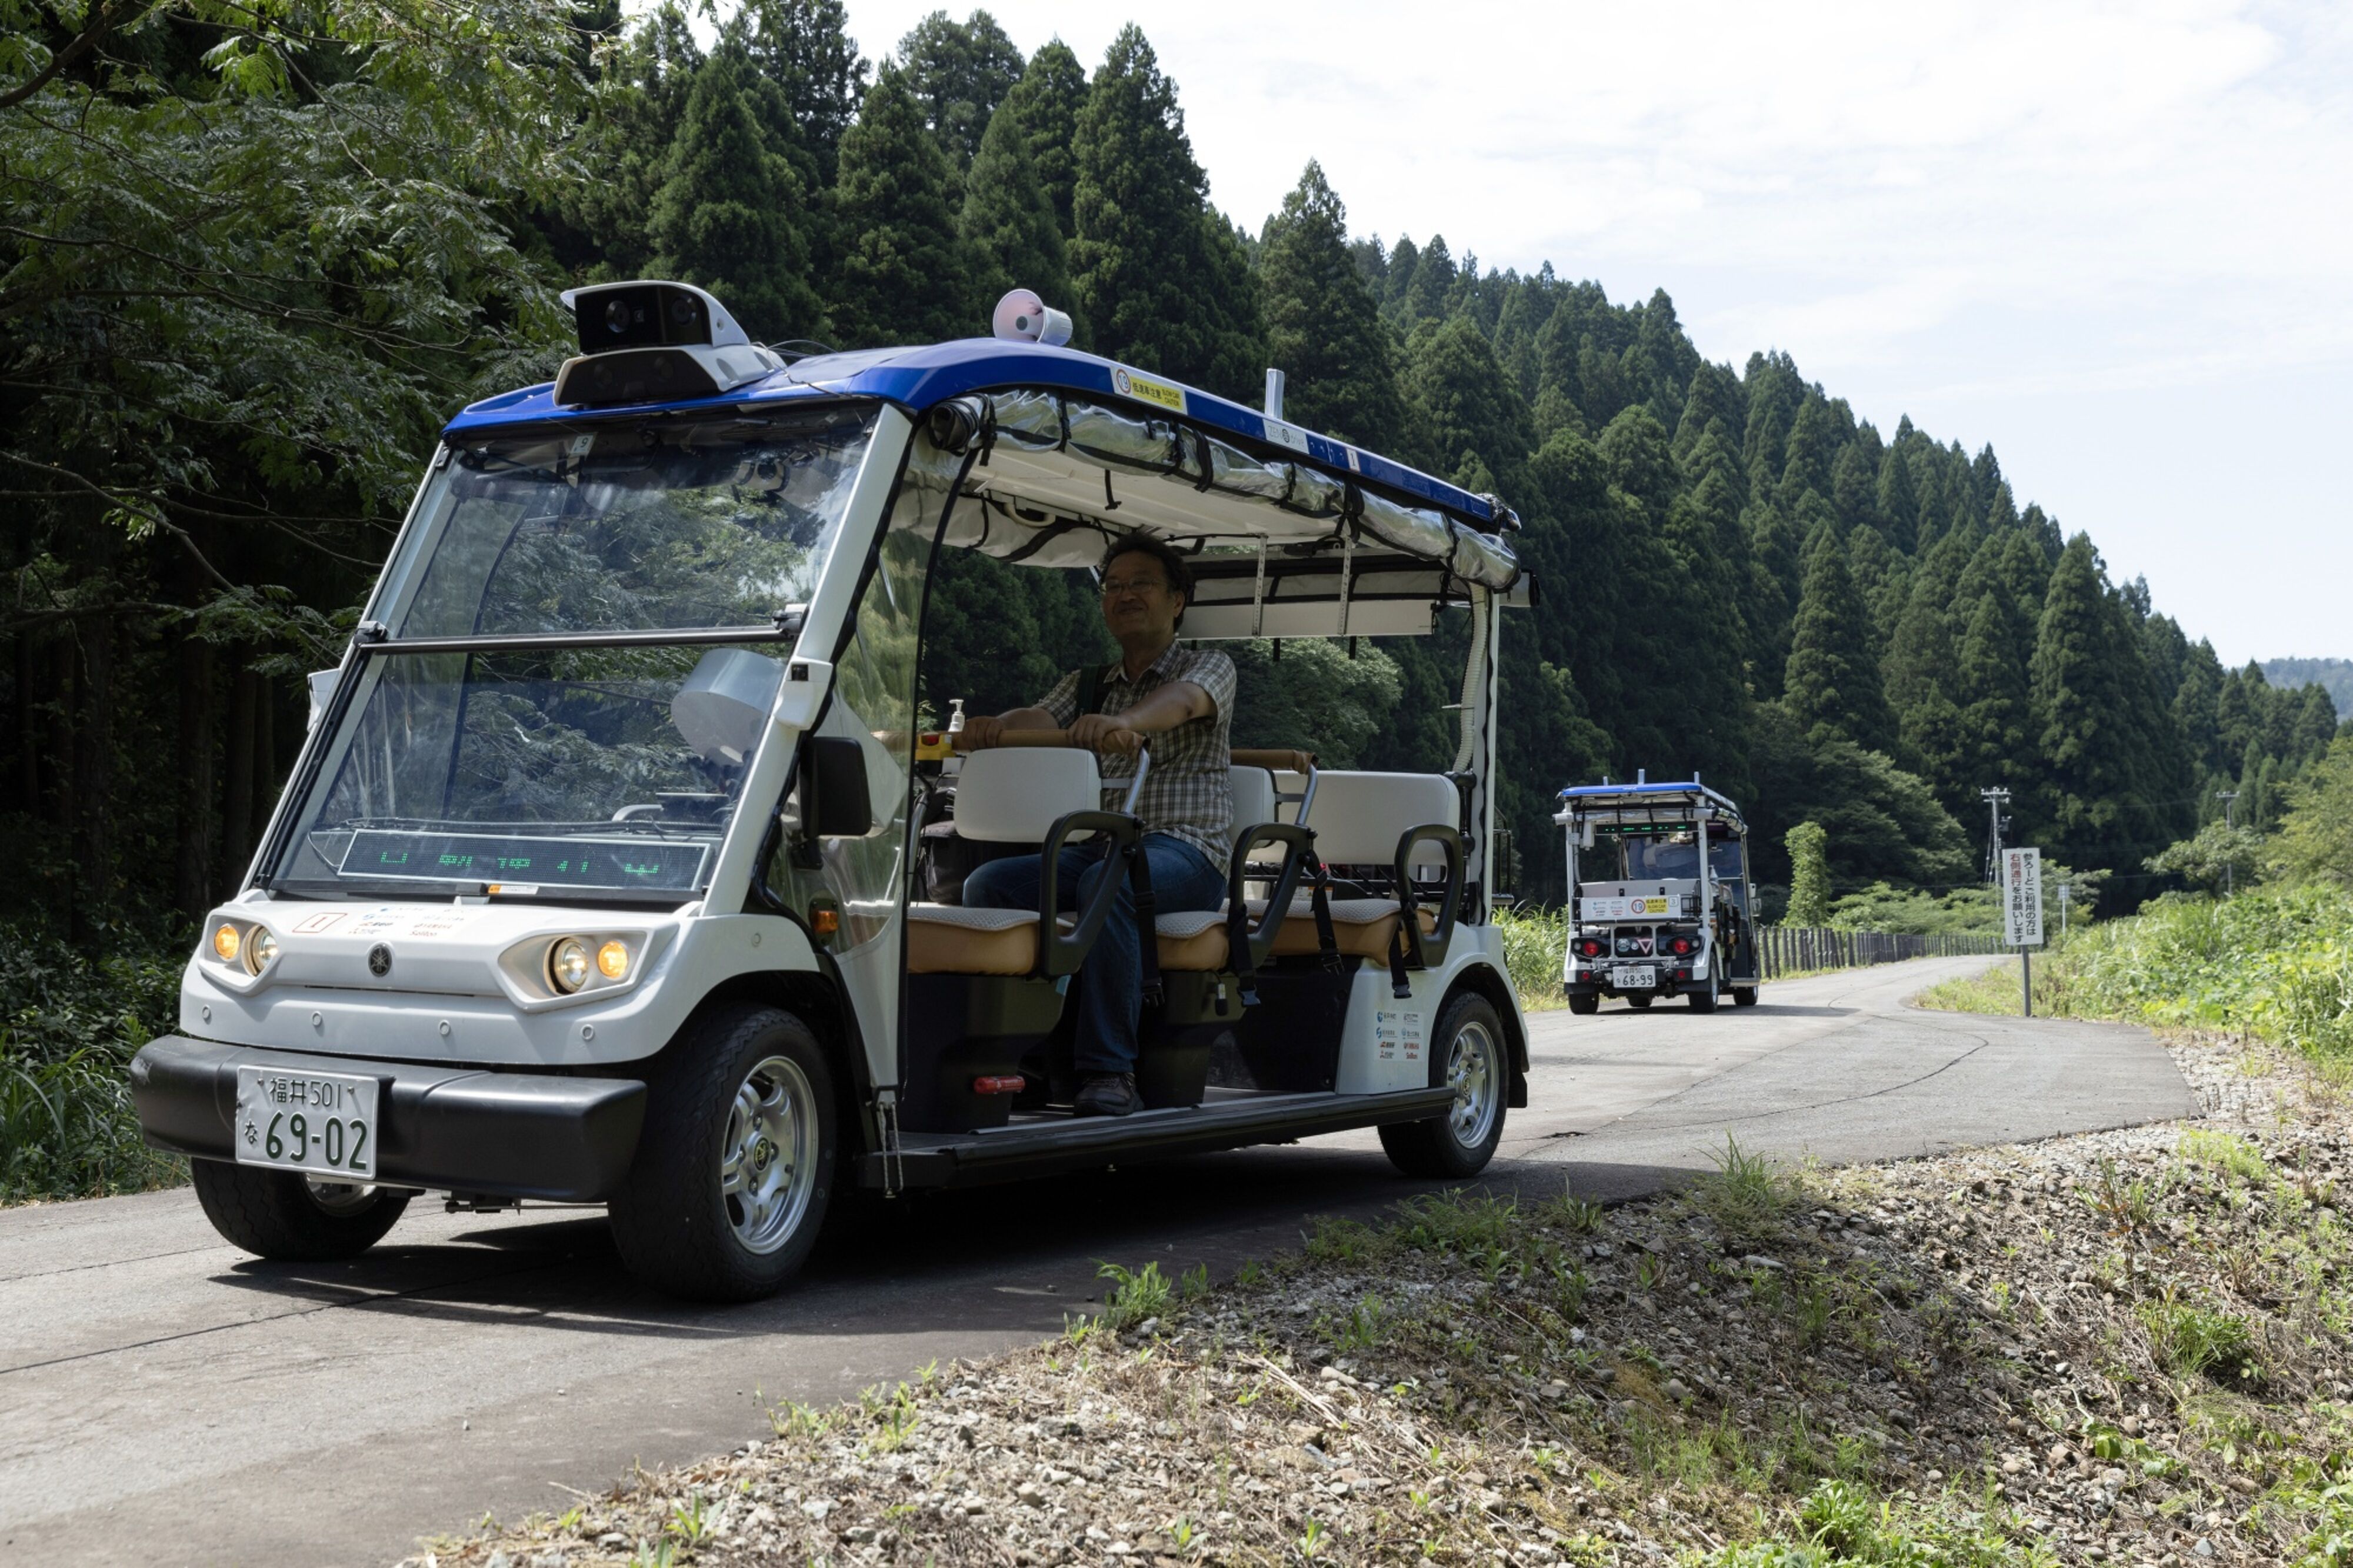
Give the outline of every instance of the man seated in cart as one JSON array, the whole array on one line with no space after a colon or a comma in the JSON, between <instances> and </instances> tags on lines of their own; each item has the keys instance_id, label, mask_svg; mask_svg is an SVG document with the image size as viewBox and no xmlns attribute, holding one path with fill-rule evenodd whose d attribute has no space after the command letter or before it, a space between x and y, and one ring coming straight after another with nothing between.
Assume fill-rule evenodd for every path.
<instances>
[{"instance_id":1,"label":"man seated in cart","mask_svg":"<svg viewBox=\"0 0 2353 1568\"><path fill-rule=\"evenodd\" d=\"M1193 585L1183 556L1159 541L1132 535L1113 544L1103 563L1100 605L1123 657L1103 667L1068 672L1036 706L968 720L962 736L967 750L995 747L1008 730L1064 730L1073 744L1107 753L1103 777L1107 800L1124 797L1137 752L1148 743L1151 759L1134 809L1145 825L1144 847L1155 908L1162 912L1218 910L1224 899L1233 811L1229 762L1229 726L1237 677L1226 654L1177 645L1176 637ZM1126 1116L1141 1106L1134 1077L1142 1001L1141 941L1133 887L1123 887L1079 973L1074 1065L1081 1080L1073 1103L1077 1115ZM998 858L976 869L965 885L964 902L976 907L1037 909L1040 885L1039 856ZM1102 878L1119 868L1097 844L1060 851L1059 899L1064 908L1082 907Z\"/></svg>"}]
</instances>

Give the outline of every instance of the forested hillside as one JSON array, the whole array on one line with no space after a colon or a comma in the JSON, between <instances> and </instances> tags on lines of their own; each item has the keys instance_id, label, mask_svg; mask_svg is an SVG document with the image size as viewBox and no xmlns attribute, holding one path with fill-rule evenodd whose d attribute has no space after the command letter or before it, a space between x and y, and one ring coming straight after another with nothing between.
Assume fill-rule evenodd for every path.
<instances>
[{"instance_id":1,"label":"forested hillside","mask_svg":"<svg viewBox=\"0 0 2353 1568\"><path fill-rule=\"evenodd\" d=\"M302 730L301 671L332 661L441 421L466 399L551 372L567 334L552 292L571 280L667 275L712 288L758 336L853 346L972 334L1016 282L1071 310L1082 346L1255 403L1264 366L1286 370L1292 418L1388 451L1518 508L1544 604L1507 626L1505 785L1529 895L1559 896L1550 793L1603 773L1703 774L1755 809L1770 879L1788 826L1821 822L1839 883L1968 884L1979 875L1985 784L2015 791L2012 833L2076 867L2114 868L2110 894L2128 903L2163 885L2141 863L2217 813L2223 787L2259 822L2337 727L2327 692L2222 664L2011 484L1989 447L1972 453L1901 419L1883 432L1775 349L1732 365L1702 358L1664 293L1621 304L1567 270L1495 271L1440 238L1356 235L1318 166L1263 220L1218 211L1187 137L1178 90L1134 26L1092 63L1052 41L1026 58L987 15L935 16L870 62L832 0L753 0L703 48L675 5L629 23L514 0L470 21L396 2L381 27L322 7L264 25L247 13L168 5L81 26L37 6L0 64L0 455L7 461L10 659L0 672L0 836L19 872L0 898L87 941L123 925L155 935L234 883ZM1445 634L1356 647L1245 647L1238 739L1311 744L1341 764L1442 766L1461 650ZM1058 575L961 561L934 601L932 692L985 709L1022 700L1099 645L1090 606Z\"/></svg>"}]
</instances>

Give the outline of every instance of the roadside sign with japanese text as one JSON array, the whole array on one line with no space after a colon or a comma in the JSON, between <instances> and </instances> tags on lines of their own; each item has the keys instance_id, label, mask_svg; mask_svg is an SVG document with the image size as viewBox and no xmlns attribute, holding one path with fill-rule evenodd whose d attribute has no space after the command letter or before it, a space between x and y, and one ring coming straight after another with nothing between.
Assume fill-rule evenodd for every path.
<instances>
[{"instance_id":1,"label":"roadside sign with japanese text","mask_svg":"<svg viewBox=\"0 0 2353 1568\"><path fill-rule=\"evenodd\" d=\"M2008 945L2016 947L2039 946L2044 943L2039 848L2004 848L2001 852L2001 890Z\"/></svg>"}]
</instances>

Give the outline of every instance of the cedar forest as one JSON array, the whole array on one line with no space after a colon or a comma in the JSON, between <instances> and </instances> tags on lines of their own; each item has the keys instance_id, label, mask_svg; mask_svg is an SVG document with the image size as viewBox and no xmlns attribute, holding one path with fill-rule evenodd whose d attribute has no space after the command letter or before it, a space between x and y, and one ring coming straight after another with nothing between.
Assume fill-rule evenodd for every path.
<instances>
[{"instance_id":1,"label":"cedar forest","mask_svg":"<svg viewBox=\"0 0 2353 1568\"><path fill-rule=\"evenodd\" d=\"M90 6L79 22L45 0L0 0L10 51L0 62L0 453L6 458L9 660L0 670L0 838L14 867L0 913L90 948L172 942L237 879L303 733L302 672L334 662L442 421L465 401L549 374L570 332L554 291L572 282L652 275L708 286L761 338L860 346L973 335L1006 288L1029 286L1076 318L1079 346L1255 405L1264 366L1287 372L1288 416L1515 506L1543 602L1506 623L1503 789L1528 899L1562 897L1551 794L1604 775L1702 776L1751 808L1764 880L1786 883L1788 829L1820 823L1836 890L1968 889L1982 877L1984 785L2013 790L2011 838L2110 877L2102 903L2126 909L2178 879L2145 865L2221 814L2221 788L2261 827L2338 728L2327 693L2230 668L2010 483L1989 447L1972 454L1901 419L1884 433L1775 351L1736 366L1702 358L1663 292L1627 304L1553 270L1494 271L1443 239L1358 236L1316 164L1255 231L1210 205L1173 83L1133 26L1092 68L1058 41L1025 58L987 13L934 15L870 66L833 0L748 0L703 47L674 5L636 20L522 0L453 14L404 0L360 10L297 3L265 15L201 0ZM1242 646L1236 743L1309 745L1334 766L1443 767L1461 645L1445 627L1432 637ZM986 712L1022 702L1104 644L1083 582L964 557L946 567L925 644L930 700Z\"/></svg>"}]
</instances>

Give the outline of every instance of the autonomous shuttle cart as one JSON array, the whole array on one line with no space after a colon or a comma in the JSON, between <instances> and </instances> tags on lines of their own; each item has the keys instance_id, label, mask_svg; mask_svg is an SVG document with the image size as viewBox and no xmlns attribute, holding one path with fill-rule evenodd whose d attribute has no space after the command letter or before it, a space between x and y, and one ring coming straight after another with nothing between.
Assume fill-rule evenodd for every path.
<instances>
[{"instance_id":1,"label":"autonomous shuttle cart","mask_svg":"<svg viewBox=\"0 0 2353 1568\"><path fill-rule=\"evenodd\" d=\"M1050 313L1001 310L998 338L786 360L749 340L707 293L658 281L575 290L580 350L554 381L470 405L449 424L344 660L314 680L313 729L240 894L213 912L184 978L179 1031L138 1053L132 1088L149 1142L193 1156L196 1193L225 1237L269 1258L342 1258L372 1246L419 1191L481 1209L533 1200L605 1205L626 1264L659 1288L706 1299L748 1299L784 1284L841 1194L891 1194L1373 1126L1406 1173L1462 1177L1482 1167L1525 1090L1526 1037L1489 914L1500 607L1527 595L1502 503L1170 380L1054 345ZM1463 653L1458 744L1444 773L1318 771L1309 752L1235 754L1237 848L1225 910L1158 919L1134 1116L1079 1119L1058 1098L1054 1053L1068 1047L1070 990L1106 908L980 910L916 868L926 828L995 846L1137 840L1123 775L1139 764L1061 747L958 753L922 673L925 621L955 589L944 552L971 551L1029 570L1086 571L1129 533L1186 551L1198 581L1183 634L1197 640L1437 634Z\"/></svg>"},{"instance_id":2,"label":"autonomous shuttle cart","mask_svg":"<svg viewBox=\"0 0 2353 1568\"><path fill-rule=\"evenodd\" d=\"M1571 913L1562 980L1572 1012L1593 1014L1605 995L1621 996L1634 1008L1646 1008L1659 996L1686 995L1694 1011L1711 1012L1726 993L1738 1006L1757 1003L1761 974L1746 849L1746 826L1736 804L1698 782L1656 783L1638 782L1568 787L1559 794L1564 808L1554 819L1565 826Z\"/></svg>"}]
</instances>

